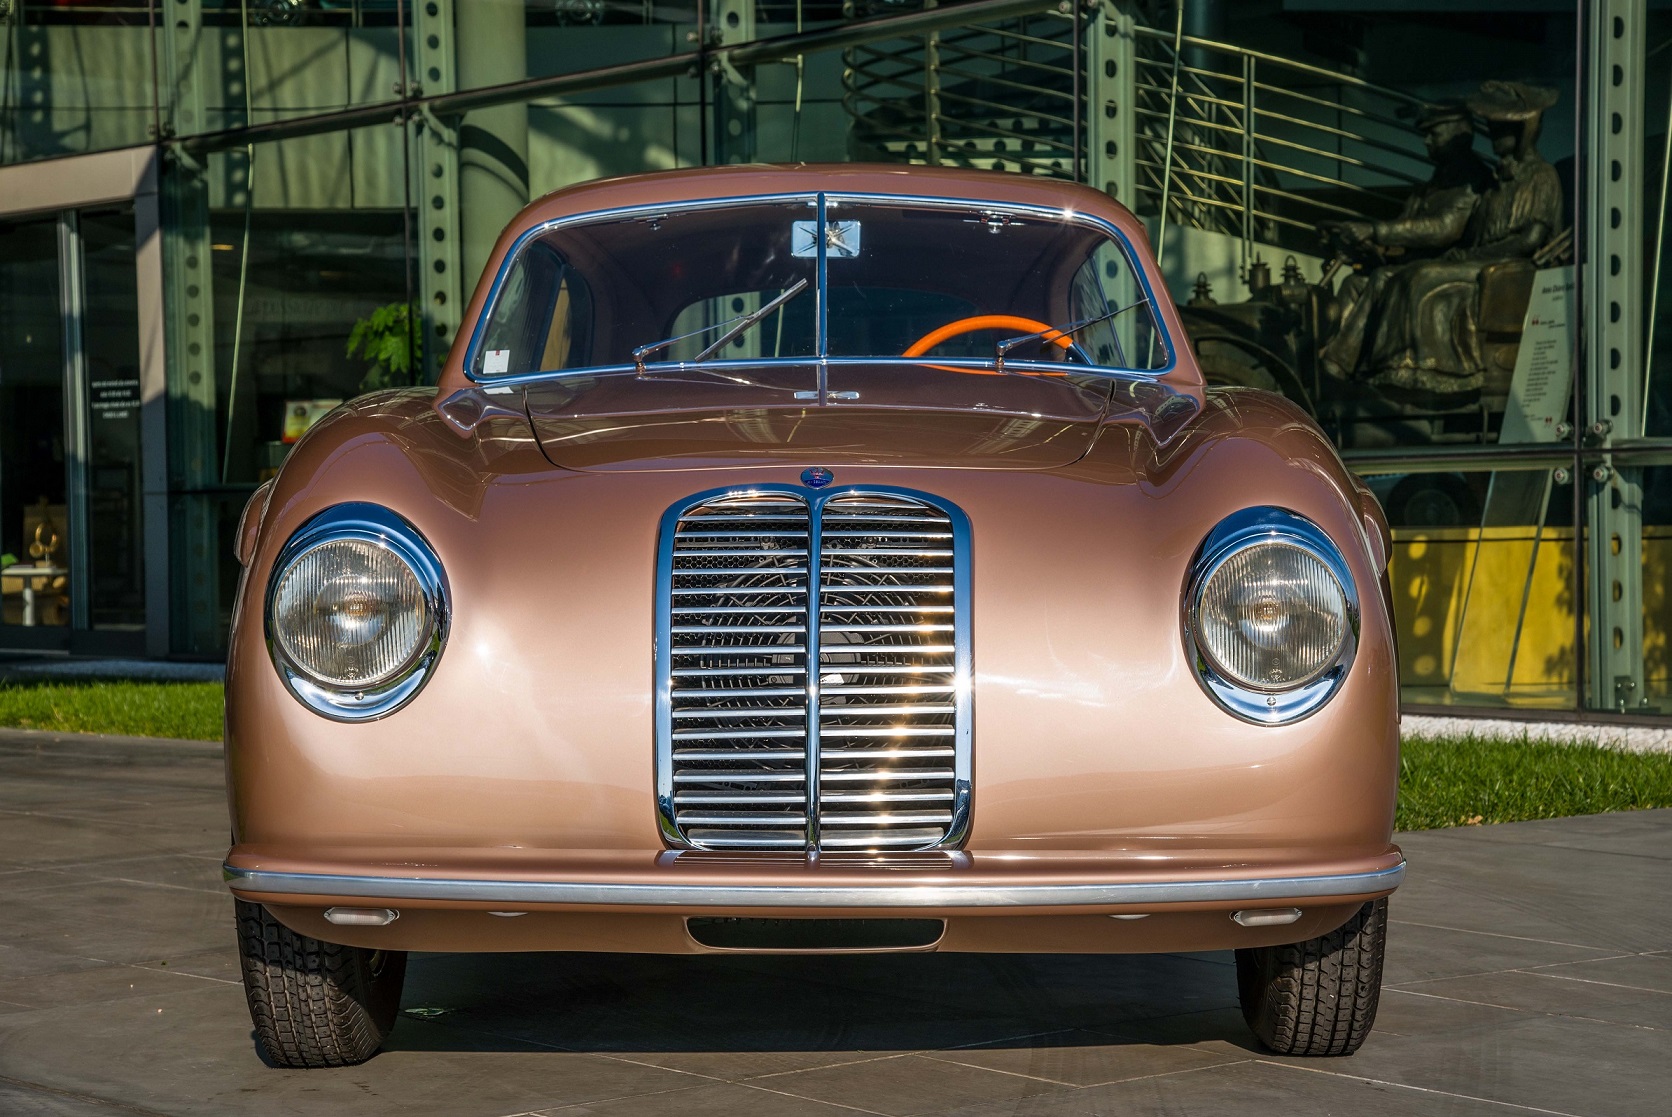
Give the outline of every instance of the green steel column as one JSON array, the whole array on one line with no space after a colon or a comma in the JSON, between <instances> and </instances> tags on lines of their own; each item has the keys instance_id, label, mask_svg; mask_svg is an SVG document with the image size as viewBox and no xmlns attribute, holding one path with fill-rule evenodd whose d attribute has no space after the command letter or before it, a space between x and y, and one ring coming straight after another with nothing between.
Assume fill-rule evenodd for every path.
<instances>
[{"instance_id":1,"label":"green steel column","mask_svg":"<svg viewBox=\"0 0 1672 1117\"><path fill-rule=\"evenodd\" d=\"M1092 8L1085 38L1087 182L1130 207L1137 206L1135 159L1135 37L1133 16L1127 8L1113 0L1104 0Z\"/></svg>"},{"instance_id":2,"label":"green steel column","mask_svg":"<svg viewBox=\"0 0 1672 1117\"><path fill-rule=\"evenodd\" d=\"M713 126L709 130L710 149L706 161L711 165L753 162L756 158L757 142L755 66L735 67L723 53L710 63L714 82L711 86ZM725 47L753 41L755 37L755 0L714 0L710 39L714 47Z\"/></svg>"},{"instance_id":3,"label":"green steel column","mask_svg":"<svg viewBox=\"0 0 1672 1117\"><path fill-rule=\"evenodd\" d=\"M527 106L519 102L469 112L459 125L459 218L461 242L462 290L471 290L484 268L500 233L529 199ZM523 0L471 0L467 5L455 5L455 38L457 49L457 78L460 88L471 89L519 80L527 76L527 54Z\"/></svg>"},{"instance_id":4,"label":"green steel column","mask_svg":"<svg viewBox=\"0 0 1672 1117\"><path fill-rule=\"evenodd\" d=\"M460 242L459 203L459 159L457 122L427 114L414 118L409 136L415 228L419 230L416 252L423 325L422 366L431 383L437 377L462 318L465 291ZM454 39L454 0L418 0L412 5L413 35L410 84L412 96L445 94L457 90Z\"/></svg>"},{"instance_id":5,"label":"green steel column","mask_svg":"<svg viewBox=\"0 0 1672 1117\"><path fill-rule=\"evenodd\" d=\"M1616 468L1606 450L1641 428L1639 386L1643 359L1642 253L1643 105L1647 0L1590 0L1585 125L1587 131L1584 302L1587 414L1583 417L1590 442L1606 451L1592 466L1588 481L1587 604L1590 627L1586 700L1592 707L1628 710L1643 704L1642 469Z\"/></svg>"},{"instance_id":6,"label":"green steel column","mask_svg":"<svg viewBox=\"0 0 1672 1117\"><path fill-rule=\"evenodd\" d=\"M215 339L211 267L210 182L207 166L175 148L162 174L165 323L171 508L170 540L171 564L172 651L189 654L216 654L223 647L219 585L220 545L216 502L210 492L219 482L216 428ZM206 44L200 0L175 0L158 34L164 71L159 75L165 97L165 132L179 136L211 128L204 85Z\"/></svg>"}]
</instances>

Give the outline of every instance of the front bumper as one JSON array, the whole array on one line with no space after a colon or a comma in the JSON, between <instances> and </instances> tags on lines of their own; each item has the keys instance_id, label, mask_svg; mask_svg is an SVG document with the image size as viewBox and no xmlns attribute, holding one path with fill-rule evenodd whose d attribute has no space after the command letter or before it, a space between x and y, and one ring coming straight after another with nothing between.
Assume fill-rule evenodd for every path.
<instances>
[{"instance_id":1,"label":"front bumper","mask_svg":"<svg viewBox=\"0 0 1672 1117\"><path fill-rule=\"evenodd\" d=\"M1390 893L1401 881L1406 867L1402 861L1384 868L1326 875L1066 883L974 882L752 884L514 880L285 872L225 866L225 876L236 895L251 899L343 898L399 902L480 904L743 911L792 909L849 910L907 909L918 912L983 910L1088 909L1188 905L1269 904L1292 900L1337 900Z\"/></svg>"},{"instance_id":2,"label":"front bumper","mask_svg":"<svg viewBox=\"0 0 1672 1117\"><path fill-rule=\"evenodd\" d=\"M1259 857L1228 851L1162 858L1096 852L827 855L817 860L682 852L645 853L500 851L485 860L480 851L431 851L421 860L377 863L369 858L274 857L242 846L230 855L224 871L235 896L264 905L291 928L322 940L375 948L448 951L544 950L691 953L709 950L689 934L688 919L942 920L945 932L929 949L948 951L1113 953L1220 949L1300 941L1339 927L1363 903L1396 889L1406 868L1396 846L1323 858ZM386 909L398 913L384 926L342 926L326 914L344 908ZM1246 926L1231 916L1252 909L1295 909L1294 918L1280 926Z\"/></svg>"}]
</instances>

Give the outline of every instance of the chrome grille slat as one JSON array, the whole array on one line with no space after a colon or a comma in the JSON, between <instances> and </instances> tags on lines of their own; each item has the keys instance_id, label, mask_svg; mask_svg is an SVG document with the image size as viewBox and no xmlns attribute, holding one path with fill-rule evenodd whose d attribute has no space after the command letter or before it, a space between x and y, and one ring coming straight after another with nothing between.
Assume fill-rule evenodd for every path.
<instances>
[{"instance_id":1,"label":"chrome grille slat","mask_svg":"<svg viewBox=\"0 0 1672 1117\"><path fill-rule=\"evenodd\" d=\"M677 647L670 649L673 655L702 655L717 654L741 656L778 656L805 653L805 647L801 645L773 644L771 645L700 645L684 647ZM761 673L770 673L771 667L761 668Z\"/></svg>"},{"instance_id":2,"label":"chrome grille slat","mask_svg":"<svg viewBox=\"0 0 1672 1117\"><path fill-rule=\"evenodd\" d=\"M827 807L833 804L860 803L890 803L952 801L954 797L953 790L943 789L900 791L830 792L821 793L821 802Z\"/></svg>"},{"instance_id":3,"label":"chrome grille slat","mask_svg":"<svg viewBox=\"0 0 1672 1117\"><path fill-rule=\"evenodd\" d=\"M823 771L820 776L820 783L867 782L881 782L919 780L951 781L954 777L953 770L948 768L906 769Z\"/></svg>"},{"instance_id":4,"label":"chrome grille slat","mask_svg":"<svg viewBox=\"0 0 1672 1117\"><path fill-rule=\"evenodd\" d=\"M805 782L805 767L799 767L792 770L735 770L713 769L675 771L672 775L673 783L744 783L751 782L768 783ZM796 796L798 805L804 801L803 796Z\"/></svg>"},{"instance_id":5,"label":"chrome grille slat","mask_svg":"<svg viewBox=\"0 0 1672 1117\"><path fill-rule=\"evenodd\" d=\"M664 521L659 569L658 658L662 684L658 718L658 795L669 838L699 848L767 851L924 849L961 840L969 787L967 656L958 639L967 611L967 520L935 499L893 490L813 492L774 486L713 494L677 504Z\"/></svg>"}]
</instances>

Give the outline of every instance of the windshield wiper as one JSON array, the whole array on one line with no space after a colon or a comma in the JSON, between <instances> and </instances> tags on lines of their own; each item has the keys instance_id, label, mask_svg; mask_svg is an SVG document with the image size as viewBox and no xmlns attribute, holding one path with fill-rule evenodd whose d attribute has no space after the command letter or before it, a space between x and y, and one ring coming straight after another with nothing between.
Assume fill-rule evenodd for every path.
<instances>
[{"instance_id":1,"label":"windshield wiper","mask_svg":"<svg viewBox=\"0 0 1672 1117\"><path fill-rule=\"evenodd\" d=\"M646 357L677 342L702 335L724 326L731 326L723 335L700 352L691 363L696 363L709 359L742 334L804 290L808 285L807 278L801 278L769 302L749 313L730 320L635 348L632 353L637 374L646 373Z\"/></svg>"},{"instance_id":2,"label":"windshield wiper","mask_svg":"<svg viewBox=\"0 0 1672 1117\"><path fill-rule=\"evenodd\" d=\"M1030 334L1001 340L995 343L995 355L996 371L1003 371L1005 358L1011 349L1033 340L1046 339L1053 342L1064 337L1071 337L1080 330L1095 324L1110 320L1136 307L1149 303L1150 299L1146 296L1131 303L1096 316L1061 326L1055 326ZM1115 341L1117 359L1123 367L1126 362L1117 337Z\"/></svg>"}]
</instances>

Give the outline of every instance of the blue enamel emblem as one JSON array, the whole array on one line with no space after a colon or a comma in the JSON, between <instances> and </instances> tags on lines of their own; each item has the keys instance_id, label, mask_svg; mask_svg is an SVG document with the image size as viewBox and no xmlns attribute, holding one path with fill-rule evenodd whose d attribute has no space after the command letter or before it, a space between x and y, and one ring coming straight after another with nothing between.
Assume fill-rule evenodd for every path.
<instances>
[{"instance_id":1,"label":"blue enamel emblem","mask_svg":"<svg viewBox=\"0 0 1672 1117\"><path fill-rule=\"evenodd\" d=\"M834 475L831 470L821 467L811 467L801 472L801 480L806 486L817 489L829 485L834 479Z\"/></svg>"}]
</instances>

